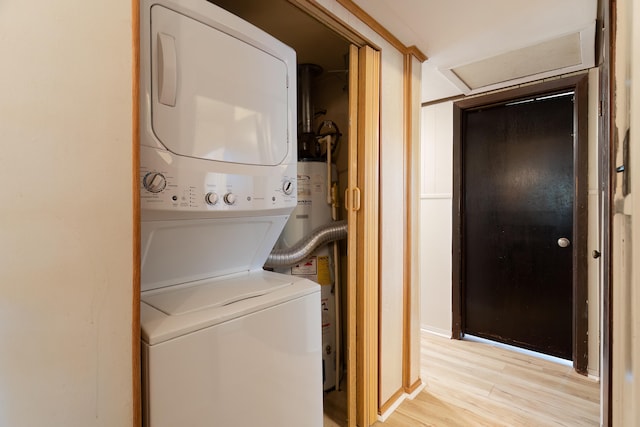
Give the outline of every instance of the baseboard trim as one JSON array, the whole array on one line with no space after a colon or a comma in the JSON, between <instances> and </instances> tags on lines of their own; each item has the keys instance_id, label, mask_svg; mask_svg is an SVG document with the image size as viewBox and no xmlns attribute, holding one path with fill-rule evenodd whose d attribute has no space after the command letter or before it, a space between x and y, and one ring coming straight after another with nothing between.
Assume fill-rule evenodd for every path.
<instances>
[{"instance_id":1,"label":"baseboard trim","mask_svg":"<svg viewBox=\"0 0 640 427\"><path fill-rule=\"evenodd\" d=\"M429 326L421 325L421 331L427 333L438 336L448 338L452 338L452 334L450 330L443 329Z\"/></svg>"},{"instance_id":2,"label":"baseboard trim","mask_svg":"<svg viewBox=\"0 0 640 427\"><path fill-rule=\"evenodd\" d=\"M400 389L389 399L381 406L378 417L378 421L382 422L386 421L389 416L406 400L412 400L423 390L426 385L419 377L418 379L410 388L411 392L404 392Z\"/></svg>"}]
</instances>

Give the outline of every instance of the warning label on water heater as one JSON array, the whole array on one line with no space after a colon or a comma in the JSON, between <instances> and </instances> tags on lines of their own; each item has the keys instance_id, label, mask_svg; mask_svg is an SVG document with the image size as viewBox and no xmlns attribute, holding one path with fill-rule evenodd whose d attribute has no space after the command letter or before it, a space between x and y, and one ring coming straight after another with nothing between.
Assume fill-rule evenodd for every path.
<instances>
[{"instance_id":1,"label":"warning label on water heater","mask_svg":"<svg viewBox=\"0 0 640 427\"><path fill-rule=\"evenodd\" d=\"M302 175L298 174L297 177L298 198L305 198L311 196L311 177L308 175Z\"/></svg>"},{"instance_id":2,"label":"warning label on water heater","mask_svg":"<svg viewBox=\"0 0 640 427\"><path fill-rule=\"evenodd\" d=\"M291 275L317 275L317 257L311 257L307 259L296 265L291 268Z\"/></svg>"},{"instance_id":3,"label":"warning label on water heater","mask_svg":"<svg viewBox=\"0 0 640 427\"><path fill-rule=\"evenodd\" d=\"M332 283L330 267L329 258L328 256L319 256L317 263L318 264L317 271L318 269L317 278L317 282L321 285L331 285Z\"/></svg>"}]
</instances>

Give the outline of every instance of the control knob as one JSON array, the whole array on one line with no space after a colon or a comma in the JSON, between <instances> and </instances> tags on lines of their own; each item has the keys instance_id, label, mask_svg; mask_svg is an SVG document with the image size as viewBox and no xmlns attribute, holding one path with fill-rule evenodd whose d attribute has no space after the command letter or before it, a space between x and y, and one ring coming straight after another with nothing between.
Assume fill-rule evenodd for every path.
<instances>
[{"instance_id":1,"label":"control knob","mask_svg":"<svg viewBox=\"0 0 640 427\"><path fill-rule=\"evenodd\" d=\"M228 205L232 205L236 203L237 197L235 194L231 193L227 193L224 197L224 202Z\"/></svg>"},{"instance_id":2,"label":"control knob","mask_svg":"<svg viewBox=\"0 0 640 427\"><path fill-rule=\"evenodd\" d=\"M149 172L144 176L143 181L143 185L146 190L152 193L158 193L164 190L166 186L167 182L165 177L163 174L156 172Z\"/></svg>"},{"instance_id":3,"label":"control knob","mask_svg":"<svg viewBox=\"0 0 640 427\"><path fill-rule=\"evenodd\" d=\"M283 182L283 191L285 195L291 195L293 191L294 187L294 186L291 180L288 179Z\"/></svg>"},{"instance_id":4,"label":"control knob","mask_svg":"<svg viewBox=\"0 0 640 427\"><path fill-rule=\"evenodd\" d=\"M216 205L219 199L219 197L217 193L213 192L210 192L205 195L205 202L209 205Z\"/></svg>"}]
</instances>

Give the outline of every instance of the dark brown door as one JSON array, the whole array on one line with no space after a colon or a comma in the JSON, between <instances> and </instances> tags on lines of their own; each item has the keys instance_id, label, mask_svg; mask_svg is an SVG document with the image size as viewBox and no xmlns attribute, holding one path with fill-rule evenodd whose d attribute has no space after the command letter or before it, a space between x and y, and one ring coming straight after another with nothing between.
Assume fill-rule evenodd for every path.
<instances>
[{"instance_id":1,"label":"dark brown door","mask_svg":"<svg viewBox=\"0 0 640 427\"><path fill-rule=\"evenodd\" d=\"M573 315L572 260L574 184L573 157L573 125L574 110L572 93L566 95L463 111L463 173L462 224L463 230L462 253L463 296L462 321L463 333L481 337L572 360L572 323Z\"/></svg>"}]
</instances>

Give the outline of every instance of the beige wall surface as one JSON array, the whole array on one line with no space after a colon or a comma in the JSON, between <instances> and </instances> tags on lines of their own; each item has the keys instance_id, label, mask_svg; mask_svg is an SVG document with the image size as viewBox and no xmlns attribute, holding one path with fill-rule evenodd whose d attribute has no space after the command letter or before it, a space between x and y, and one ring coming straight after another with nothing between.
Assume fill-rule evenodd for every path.
<instances>
[{"instance_id":1,"label":"beige wall surface","mask_svg":"<svg viewBox=\"0 0 640 427\"><path fill-rule=\"evenodd\" d=\"M420 238L421 234L420 227L421 222L420 217L421 208L419 199L421 170L421 108L415 108L412 112L411 128L412 136L410 158L412 174L411 181L411 187L412 207L410 228L412 257L411 258L411 287L412 291L411 300L411 359L410 382L413 386L421 377L420 317L420 287L421 279ZM422 65L417 59L412 58L412 105L420 106Z\"/></svg>"},{"instance_id":2,"label":"beige wall surface","mask_svg":"<svg viewBox=\"0 0 640 427\"><path fill-rule=\"evenodd\" d=\"M451 267L452 217L453 153L453 102L446 102L422 108L422 150L420 199L421 217L420 231L421 301L421 328L433 333L451 337L452 319L451 309L452 273Z\"/></svg>"},{"instance_id":3,"label":"beige wall surface","mask_svg":"<svg viewBox=\"0 0 640 427\"><path fill-rule=\"evenodd\" d=\"M0 226L0 426L130 426L132 415L132 197L132 93L131 3L66 0L34 3L17 0L7 0L0 3L0 92L0 142L0 179L4 184Z\"/></svg>"},{"instance_id":4,"label":"beige wall surface","mask_svg":"<svg viewBox=\"0 0 640 427\"><path fill-rule=\"evenodd\" d=\"M640 138L636 127L636 131L631 133L629 162L631 174L630 179L630 187L635 189L636 198L631 200L631 211L636 213L631 217L631 239L634 243L636 253L632 267L631 283L635 286L630 303L632 315L630 320L632 339L625 353L633 355L629 364L633 376L628 380L632 382L629 402L636 402L632 405L631 422L637 422L640 418L640 406L636 403L640 401L640 292L638 284L640 283L640 268L638 264L638 242L640 242L640 200L637 190L640 186ZM640 4L639 0L633 0L629 18L629 22L636 23L632 26L630 70L632 85L630 92L630 103L631 121L637 127L640 123L640 29L637 24L640 20Z\"/></svg>"},{"instance_id":5,"label":"beige wall surface","mask_svg":"<svg viewBox=\"0 0 640 427\"><path fill-rule=\"evenodd\" d=\"M383 53L382 87L381 91L382 103L381 109L380 192L380 249L381 253L380 266L380 313L381 317L380 332L380 402L384 403L402 387L404 280L404 221L406 214L403 191L404 180L403 165L403 146L404 124L403 120L404 102L402 95L404 86L403 74L404 58L399 52L390 53L386 48Z\"/></svg>"},{"instance_id":6,"label":"beige wall surface","mask_svg":"<svg viewBox=\"0 0 640 427\"><path fill-rule=\"evenodd\" d=\"M640 2L636 0L622 0L616 3L615 65L614 90L615 131L611 135L615 150L615 166L625 165L624 172L615 174L612 238L612 354L611 358L612 370L611 380L612 390L612 426L636 426L640 417L640 410L638 403L640 396L640 293L638 285L640 281L638 258L638 242L640 238L639 201L637 189L640 184L640 156L638 132L640 121L640 32L637 23L640 18ZM628 150L625 154L624 140L628 138Z\"/></svg>"}]
</instances>

